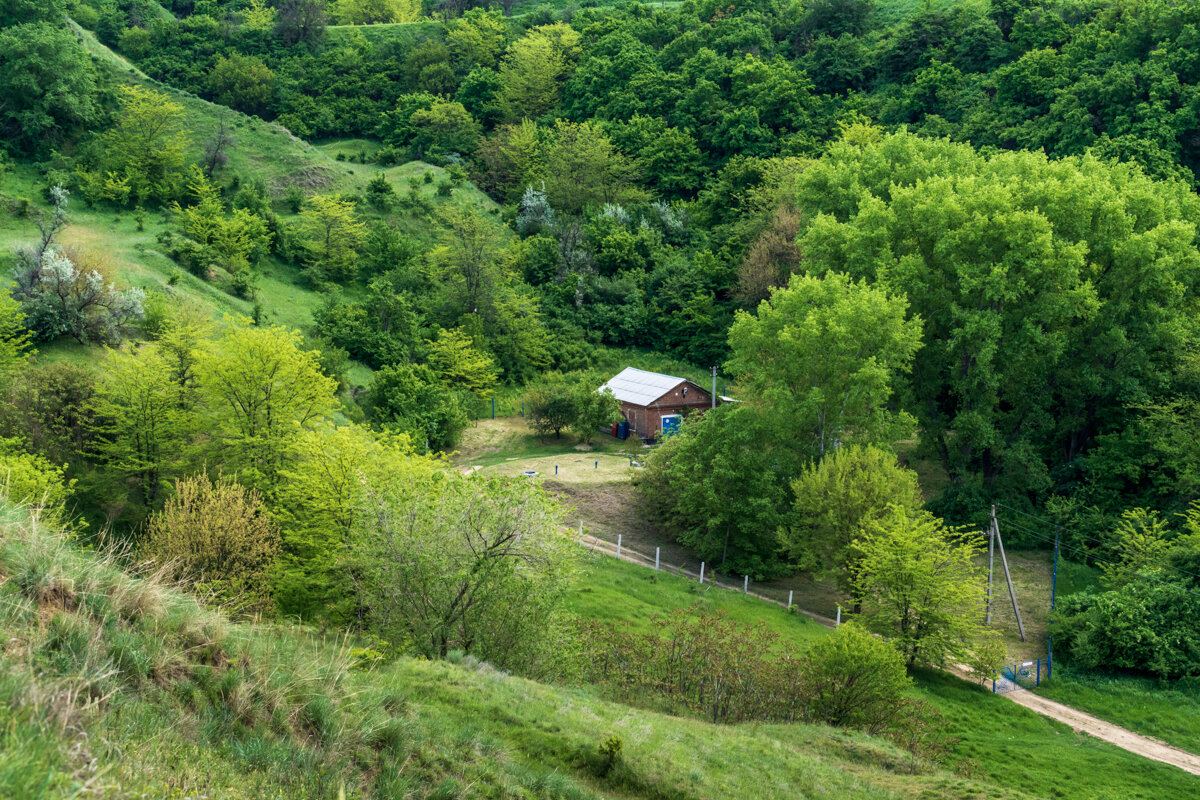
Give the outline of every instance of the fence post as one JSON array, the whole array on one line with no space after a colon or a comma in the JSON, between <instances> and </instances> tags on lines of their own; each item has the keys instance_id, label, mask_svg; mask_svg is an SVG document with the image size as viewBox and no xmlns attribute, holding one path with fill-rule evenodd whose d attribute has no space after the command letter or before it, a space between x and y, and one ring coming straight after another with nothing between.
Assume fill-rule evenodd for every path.
<instances>
[{"instance_id":1,"label":"fence post","mask_svg":"<svg viewBox=\"0 0 1200 800\"><path fill-rule=\"evenodd\" d=\"M699 583L703 584L705 567L705 562L702 561L700 566Z\"/></svg>"},{"instance_id":2,"label":"fence post","mask_svg":"<svg viewBox=\"0 0 1200 800\"><path fill-rule=\"evenodd\" d=\"M622 535L618 533L618 539L616 549L616 556L619 560L621 556L622 539Z\"/></svg>"},{"instance_id":3,"label":"fence post","mask_svg":"<svg viewBox=\"0 0 1200 800\"><path fill-rule=\"evenodd\" d=\"M992 682L992 692L996 694L996 687L995 672L994 675Z\"/></svg>"},{"instance_id":4,"label":"fence post","mask_svg":"<svg viewBox=\"0 0 1200 800\"><path fill-rule=\"evenodd\" d=\"M789 612L792 606L793 596L794 590L789 590L787 609Z\"/></svg>"},{"instance_id":5,"label":"fence post","mask_svg":"<svg viewBox=\"0 0 1200 800\"><path fill-rule=\"evenodd\" d=\"M840 603L837 607L835 627L840 628L841 610Z\"/></svg>"},{"instance_id":6,"label":"fence post","mask_svg":"<svg viewBox=\"0 0 1200 800\"><path fill-rule=\"evenodd\" d=\"M495 399L494 395L491 399L492 411L492 419L495 419L496 413L495 403Z\"/></svg>"},{"instance_id":7,"label":"fence post","mask_svg":"<svg viewBox=\"0 0 1200 800\"><path fill-rule=\"evenodd\" d=\"M1042 660L1038 658L1037 663L1036 681L1035 686L1040 686L1041 668Z\"/></svg>"},{"instance_id":8,"label":"fence post","mask_svg":"<svg viewBox=\"0 0 1200 800\"><path fill-rule=\"evenodd\" d=\"M655 566L654 568L656 571L659 570L660 556L660 548L656 546L655 562Z\"/></svg>"},{"instance_id":9,"label":"fence post","mask_svg":"<svg viewBox=\"0 0 1200 800\"><path fill-rule=\"evenodd\" d=\"M555 474L557 477L558 473L558 466L556 463L555 468Z\"/></svg>"},{"instance_id":10,"label":"fence post","mask_svg":"<svg viewBox=\"0 0 1200 800\"><path fill-rule=\"evenodd\" d=\"M525 405L522 401L521 412L521 416L524 417L525 415Z\"/></svg>"},{"instance_id":11,"label":"fence post","mask_svg":"<svg viewBox=\"0 0 1200 800\"><path fill-rule=\"evenodd\" d=\"M748 593L748 575L747 575L745 576L744 577L744 582L743 591L744 593Z\"/></svg>"},{"instance_id":12,"label":"fence post","mask_svg":"<svg viewBox=\"0 0 1200 800\"><path fill-rule=\"evenodd\" d=\"M584 534L583 533L583 521L581 518L579 525L579 537L581 542L582 542Z\"/></svg>"}]
</instances>

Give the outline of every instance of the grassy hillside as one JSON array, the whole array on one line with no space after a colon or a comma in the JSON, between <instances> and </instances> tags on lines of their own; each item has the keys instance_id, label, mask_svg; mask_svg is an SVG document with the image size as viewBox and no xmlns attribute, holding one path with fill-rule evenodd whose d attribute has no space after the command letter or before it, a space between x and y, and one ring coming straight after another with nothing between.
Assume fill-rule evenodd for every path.
<instances>
[{"instance_id":1,"label":"grassy hillside","mask_svg":"<svg viewBox=\"0 0 1200 800\"><path fill-rule=\"evenodd\" d=\"M1190 796L1200 789L1200 779L1172 767L1148 760L1072 730L965 681L942 673L918 673L915 693L945 715L949 732L960 740L949 757L959 770L995 785L1041 797L1105 800L1147 799ZM736 618L748 621L761 619L779 634L781 647L799 652L826 629L758 600L723 589L702 590L693 582L667 575L654 575L648 568L622 563L608 557L596 557L571 603L580 612L645 630L651 617L694 603L699 597L706 606L725 609ZM1189 706L1161 726L1164 730L1189 717ZM1182 740L1186 734L1179 728L1175 731Z\"/></svg>"},{"instance_id":2,"label":"grassy hillside","mask_svg":"<svg viewBox=\"0 0 1200 800\"><path fill-rule=\"evenodd\" d=\"M149 576L131 577L111 559L78 550L61 536L37 527L22 513L6 507L0 519L0 633L7 644L0 655L0 796L18 798L97 797L350 797L397 798L728 798L766 791L769 796L805 798L1015 798L1036 796L985 785L938 771L907 775L907 757L889 745L862 735L809 726L720 726L655 714L600 700L587 691L559 689L504 675L467 658L459 665L403 660L369 670L358 668L346 645L298 628L231 622ZM624 741L624 755L615 769L605 775L596 746L614 734Z\"/></svg>"},{"instance_id":3,"label":"grassy hillside","mask_svg":"<svg viewBox=\"0 0 1200 800\"><path fill-rule=\"evenodd\" d=\"M804 649L811 641L828 635L828 629L802 615L791 613L780 607L734 591L728 591L663 571L658 572L598 554L588 560L583 578L571 597L570 608L583 617L624 624L641 633L653 630L653 621L667 610L694 607L712 612L720 611L745 624L762 623L777 635L789 651Z\"/></svg>"},{"instance_id":4,"label":"grassy hillside","mask_svg":"<svg viewBox=\"0 0 1200 800\"><path fill-rule=\"evenodd\" d=\"M1093 674L1074 670L1069 664L1061 663L1056 666L1053 678L1043 683L1038 693L1139 733L1157 738L1194 753L1200 753L1200 684L1195 679L1172 682L1124 675Z\"/></svg>"},{"instance_id":5,"label":"grassy hillside","mask_svg":"<svg viewBox=\"0 0 1200 800\"><path fill-rule=\"evenodd\" d=\"M496 230L503 236L512 235L499 219L497 205L468 181L453 189L449 198L437 195L437 184L448 177L443 169L419 161L390 168L335 160L337 153L358 154L363 142L329 143L319 148L297 138L281 126L228 109L150 79L81 28L76 31L96 62L109 67L117 80L146 85L184 106L184 126L190 131L189 160L200 161L205 143L224 118L234 137L227 167L221 177L262 178L276 198L275 210L286 225L297 219L281 199L290 186L297 186L307 193L358 193L381 171L400 194L409 191L409 178L419 179L418 192L433 210L433 214L396 212L381 214L366 203L358 211L364 219L384 219L431 247L440 237L439 210L446 207L472 208L496 220ZM169 213L147 212L140 227L132 211L107 208L88 208L78 196L71 203L71 224L61 237L62 243L83 248L106 263L116 282L167 294L179 302L194 303L218 320L227 315L250 315L254 304L182 270L163 253L156 237L174 226ZM271 258L255 268L258 296L270 321L301 329L309 327L323 297L302 280L298 268ZM30 214L0 214L0 253L37 236L31 214L44 207L42 174L33 164L17 163L9 174L0 175L0 199L29 202ZM44 359L89 363L95 353L68 341L40 347ZM427 171L433 181L422 181Z\"/></svg>"}]
</instances>

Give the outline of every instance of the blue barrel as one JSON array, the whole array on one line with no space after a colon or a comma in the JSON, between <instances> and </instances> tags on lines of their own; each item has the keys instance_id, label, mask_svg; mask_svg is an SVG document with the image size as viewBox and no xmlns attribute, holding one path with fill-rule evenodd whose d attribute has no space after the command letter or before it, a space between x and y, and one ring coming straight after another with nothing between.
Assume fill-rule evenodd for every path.
<instances>
[{"instance_id":1,"label":"blue barrel","mask_svg":"<svg viewBox=\"0 0 1200 800\"><path fill-rule=\"evenodd\" d=\"M622 420L618 425L616 434L618 439L624 440L628 438L629 434L629 424L628 420Z\"/></svg>"}]
</instances>

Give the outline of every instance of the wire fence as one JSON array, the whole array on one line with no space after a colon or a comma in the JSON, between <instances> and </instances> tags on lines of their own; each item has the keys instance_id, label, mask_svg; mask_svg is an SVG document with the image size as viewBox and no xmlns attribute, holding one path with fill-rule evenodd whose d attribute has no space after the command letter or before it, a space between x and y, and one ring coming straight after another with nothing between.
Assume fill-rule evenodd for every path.
<instances>
[{"instance_id":1,"label":"wire fence","mask_svg":"<svg viewBox=\"0 0 1200 800\"><path fill-rule=\"evenodd\" d=\"M653 555L624 546L620 534L616 543L585 534L581 523L578 533L580 542L592 556L605 556L663 571L707 585L741 593L805 616L825 626L835 628L841 624L841 608L834 619L795 606L793 592L789 591L786 601L752 590L749 576L735 576L709 567L704 561L682 564L671 564L661 559L661 548L656 547ZM1037 688L1042 680L1050 677L1052 660L1048 657L1007 664L998 668L993 676L991 688L993 693L1000 694Z\"/></svg>"},{"instance_id":2,"label":"wire fence","mask_svg":"<svg viewBox=\"0 0 1200 800\"><path fill-rule=\"evenodd\" d=\"M840 622L840 608L835 619L801 608L794 603L794 591L787 591L786 601L781 597L774 597L757 590L752 591L752 581L748 575L737 576L711 567L704 561L689 562L681 564L671 564L661 558L661 548L656 547L653 554L644 553L624 546L620 534L616 543L584 534L581 527L579 533L580 542L590 553L612 557L697 581L701 584L738 592L807 617L829 627L836 627Z\"/></svg>"},{"instance_id":3,"label":"wire fence","mask_svg":"<svg viewBox=\"0 0 1200 800\"><path fill-rule=\"evenodd\" d=\"M1006 665L997 670L992 681L992 693L1002 694L1024 689L1032 689L1040 686L1042 679L1049 677L1051 663L1050 658L1025 661Z\"/></svg>"},{"instance_id":4,"label":"wire fence","mask_svg":"<svg viewBox=\"0 0 1200 800\"><path fill-rule=\"evenodd\" d=\"M499 394L488 398L475 399L468 408L469 417L473 420L478 420L511 417L523 417L525 408L522 396L513 394Z\"/></svg>"}]
</instances>

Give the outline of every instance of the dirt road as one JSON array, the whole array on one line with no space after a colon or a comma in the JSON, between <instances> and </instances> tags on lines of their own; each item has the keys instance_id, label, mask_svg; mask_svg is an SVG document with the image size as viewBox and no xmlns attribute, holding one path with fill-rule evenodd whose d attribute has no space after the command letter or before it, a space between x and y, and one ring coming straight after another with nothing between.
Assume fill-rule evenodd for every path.
<instances>
[{"instance_id":1,"label":"dirt road","mask_svg":"<svg viewBox=\"0 0 1200 800\"><path fill-rule=\"evenodd\" d=\"M1174 747L1153 738L1142 736L1062 704L1027 691L1015 691L1004 695L1009 699L1035 712L1064 723L1076 731L1083 732L1139 755L1175 766L1195 775L1200 775L1200 756Z\"/></svg>"},{"instance_id":2,"label":"dirt road","mask_svg":"<svg viewBox=\"0 0 1200 800\"><path fill-rule=\"evenodd\" d=\"M1063 723L1075 730L1105 741L1141 756L1175 766L1194 775L1200 775L1200 756L1174 747L1155 739L1138 734L1062 704L1023 690L1006 693L1005 697L1034 712ZM585 547L610 556L616 556L616 545L609 541L586 535L581 539ZM654 565L653 557L622 547L620 559L642 565ZM834 627L834 620L796 608L799 612L829 627ZM751 595L768 602L784 606L775 599L751 593ZM736 591L742 587L717 583L716 585ZM685 570L680 573L695 578L699 576Z\"/></svg>"}]
</instances>

